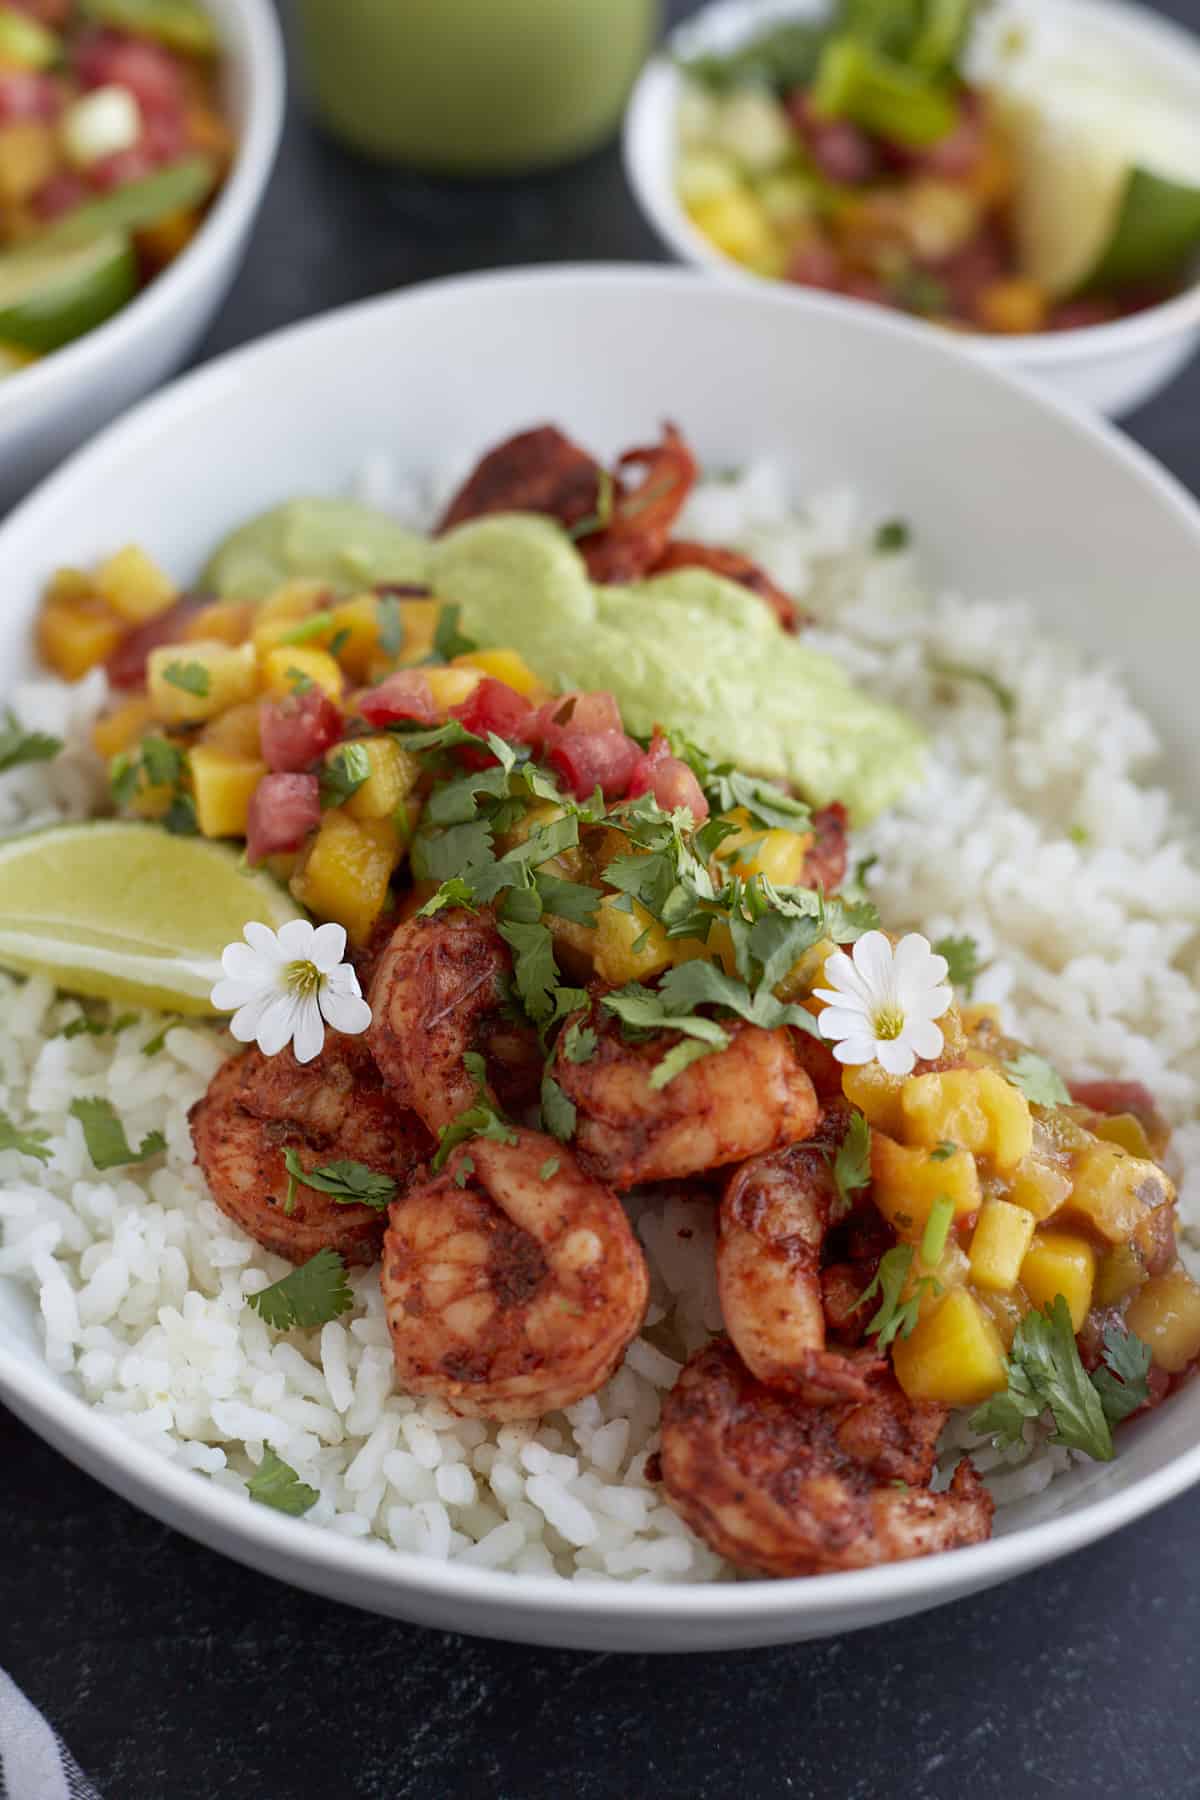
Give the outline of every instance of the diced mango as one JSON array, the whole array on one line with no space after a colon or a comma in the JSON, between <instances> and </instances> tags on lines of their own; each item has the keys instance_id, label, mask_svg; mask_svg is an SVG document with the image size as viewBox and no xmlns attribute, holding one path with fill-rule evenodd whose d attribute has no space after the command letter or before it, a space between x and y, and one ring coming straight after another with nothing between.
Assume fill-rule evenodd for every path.
<instances>
[{"instance_id":1,"label":"diced mango","mask_svg":"<svg viewBox=\"0 0 1200 1800\"><path fill-rule=\"evenodd\" d=\"M78 680L92 668L105 660L114 651L127 627L99 598L84 595L69 601L52 600L43 605L36 624L36 641L39 656L54 672L68 681Z\"/></svg>"},{"instance_id":2,"label":"diced mango","mask_svg":"<svg viewBox=\"0 0 1200 1800\"><path fill-rule=\"evenodd\" d=\"M371 592L355 595L330 609L331 628L328 643L337 642L336 656L339 663L353 680L362 681L366 680L372 660L379 648L379 599Z\"/></svg>"},{"instance_id":3,"label":"diced mango","mask_svg":"<svg viewBox=\"0 0 1200 1800\"><path fill-rule=\"evenodd\" d=\"M894 1138L899 1138L903 1128L903 1113L899 1102L904 1078L888 1074L877 1062L856 1066L847 1066L843 1069L842 1080L843 1093L849 1102L861 1111L870 1124Z\"/></svg>"},{"instance_id":4,"label":"diced mango","mask_svg":"<svg viewBox=\"0 0 1200 1800\"><path fill-rule=\"evenodd\" d=\"M444 603L437 599L401 598L399 602L404 635L398 658L385 660L384 669L390 669L396 660L402 664L418 663L431 654Z\"/></svg>"},{"instance_id":5,"label":"diced mango","mask_svg":"<svg viewBox=\"0 0 1200 1800\"><path fill-rule=\"evenodd\" d=\"M270 695L284 696L296 690L296 675L306 678L336 701L340 701L343 690L343 676L338 664L326 651L306 646L281 646L267 651L261 662L263 685Z\"/></svg>"},{"instance_id":6,"label":"diced mango","mask_svg":"<svg viewBox=\"0 0 1200 1800\"><path fill-rule=\"evenodd\" d=\"M999 1334L1006 1351L1010 1350L1018 1327L1030 1309L1028 1297L1019 1285L1007 1293L985 1290L976 1291L975 1297L980 1307L991 1320Z\"/></svg>"},{"instance_id":7,"label":"diced mango","mask_svg":"<svg viewBox=\"0 0 1200 1800\"><path fill-rule=\"evenodd\" d=\"M28 206L36 193L54 173L60 155L54 128L36 119L19 119L0 126L0 205L14 222L28 216ZM0 73L6 66L0 61ZM11 9L5 9L11 19Z\"/></svg>"},{"instance_id":8,"label":"diced mango","mask_svg":"<svg viewBox=\"0 0 1200 1800\"><path fill-rule=\"evenodd\" d=\"M1015 276L990 282L982 289L975 303L978 319L985 329L999 334L1024 334L1037 332L1044 329L1048 307L1048 294L1038 283L1027 277Z\"/></svg>"},{"instance_id":9,"label":"diced mango","mask_svg":"<svg viewBox=\"0 0 1200 1800\"><path fill-rule=\"evenodd\" d=\"M673 960L673 946L663 927L639 902L614 894L605 894L598 907L595 946L595 970L601 980L615 987L634 980L643 980L670 967Z\"/></svg>"},{"instance_id":10,"label":"diced mango","mask_svg":"<svg viewBox=\"0 0 1200 1800\"><path fill-rule=\"evenodd\" d=\"M453 658L450 666L477 669L484 675L500 681L535 702L547 697L549 692L517 651L505 648L472 651Z\"/></svg>"},{"instance_id":11,"label":"diced mango","mask_svg":"<svg viewBox=\"0 0 1200 1800\"><path fill-rule=\"evenodd\" d=\"M370 764L370 775L345 803L345 811L354 819L383 819L392 817L399 805L412 794L422 773L421 761L414 753L404 750L394 737L382 735L355 740L358 746L365 754Z\"/></svg>"},{"instance_id":12,"label":"diced mango","mask_svg":"<svg viewBox=\"0 0 1200 1800\"><path fill-rule=\"evenodd\" d=\"M952 1201L956 1220L980 1209L981 1199L977 1168L973 1157L966 1150L958 1150L940 1160L933 1160L925 1148L900 1145L880 1130L873 1129L871 1136L872 1196L877 1207L902 1239L919 1244L933 1204L943 1194Z\"/></svg>"},{"instance_id":13,"label":"diced mango","mask_svg":"<svg viewBox=\"0 0 1200 1800\"><path fill-rule=\"evenodd\" d=\"M139 694L131 697L97 719L92 729L92 743L97 753L107 761L139 740L153 719L154 707L148 696Z\"/></svg>"},{"instance_id":14,"label":"diced mango","mask_svg":"<svg viewBox=\"0 0 1200 1800\"><path fill-rule=\"evenodd\" d=\"M97 597L93 577L85 571L72 566L58 566L46 586L43 597L46 604L69 603Z\"/></svg>"},{"instance_id":15,"label":"diced mango","mask_svg":"<svg viewBox=\"0 0 1200 1800\"><path fill-rule=\"evenodd\" d=\"M748 810L739 806L724 816L738 828L722 841L716 853L717 858L731 874L736 874L747 880L759 873L777 886L799 885L806 856L812 841L812 833L800 833L780 828L765 828L754 825Z\"/></svg>"},{"instance_id":16,"label":"diced mango","mask_svg":"<svg viewBox=\"0 0 1200 1800\"><path fill-rule=\"evenodd\" d=\"M1071 1179L1065 1169L1041 1157L1035 1150L1021 1160L1010 1176L1010 1197L1013 1203L1030 1213L1040 1222L1054 1215L1066 1201L1071 1191Z\"/></svg>"},{"instance_id":17,"label":"diced mango","mask_svg":"<svg viewBox=\"0 0 1200 1800\"><path fill-rule=\"evenodd\" d=\"M1068 1209L1083 1215L1098 1233L1112 1244L1128 1241L1145 1214L1173 1198L1174 1188L1162 1170L1151 1161L1133 1157L1116 1145L1096 1140L1076 1155Z\"/></svg>"},{"instance_id":18,"label":"diced mango","mask_svg":"<svg viewBox=\"0 0 1200 1800\"><path fill-rule=\"evenodd\" d=\"M1130 1302L1125 1315L1126 1327L1150 1347L1155 1364L1173 1374L1180 1373L1200 1355L1200 1288L1180 1265L1163 1274L1150 1278Z\"/></svg>"},{"instance_id":19,"label":"diced mango","mask_svg":"<svg viewBox=\"0 0 1200 1800\"><path fill-rule=\"evenodd\" d=\"M778 241L767 212L755 195L745 188L732 188L705 200L696 202L688 209L692 222L705 237L727 256L744 265L763 272L774 267L779 261Z\"/></svg>"},{"instance_id":20,"label":"diced mango","mask_svg":"<svg viewBox=\"0 0 1200 1800\"><path fill-rule=\"evenodd\" d=\"M916 1294L918 1299L918 1316L922 1317L937 1306L942 1295L952 1288L964 1285L969 1278L970 1269L968 1257L956 1238L952 1234L947 1240L941 1255L935 1265L927 1266L919 1255L914 1256L903 1290L903 1297L908 1298Z\"/></svg>"},{"instance_id":21,"label":"diced mango","mask_svg":"<svg viewBox=\"0 0 1200 1800\"><path fill-rule=\"evenodd\" d=\"M1089 1122L1089 1128L1097 1138L1117 1145L1133 1156L1145 1160L1153 1160L1153 1152L1145 1127L1140 1119L1131 1112L1099 1116Z\"/></svg>"},{"instance_id":22,"label":"diced mango","mask_svg":"<svg viewBox=\"0 0 1200 1800\"><path fill-rule=\"evenodd\" d=\"M231 646L218 641L201 641L180 645L162 645L150 651L147 660L147 687L157 717L170 724L199 723L210 719L230 707L251 699L258 689L258 671L252 645Z\"/></svg>"},{"instance_id":23,"label":"diced mango","mask_svg":"<svg viewBox=\"0 0 1200 1800\"><path fill-rule=\"evenodd\" d=\"M1032 1117L1025 1096L994 1069L954 1069L911 1077L905 1081L901 1096L905 1141L932 1147L945 1140L979 1155L990 1157L999 1171L1013 1169L1032 1148Z\"/></svg>"},{"instance_id":24,"label":"diced mango","mask_svg":"<svg viewBox=\"0 0 1200 1800\"><path fill-rule=\"evenodd\" d=\"M265 763L207 743L197 743L187 755L200 834L210 838L241 837L246 833L251 800L258 783L267 772Z\"/></svg>"},{"instance_id":25,"label":"diced mango","mask_svg":"<svg viewBox=\"0 0 1200 1800\"><path fill-rule=\"evenodd\" d=\"M822 938L800 956L783 978L776 984L775 993L781 999L788 1002L806 1000L816 986L823 985L824 964L837 947L830 938Z\"/></svg>"},{"instance_id":26,"label":"diced mango","mask_svg":"<svg viewBox=\"0 0 1200 1800\"><path fill-rule=\"evenodd\" d=\"M483 679L482 671L472 668L446 666L427 669L426 675L435 708L440 712L448 711L452 707L463 703Z\"/></svg>"},{"instance_id":27,"label":"diced mango","mask_svg":"<svg viewBox=\"0 0 1200 1800\"><path fill-rule=\"evenodd\" d=\"M281 585L258 603L255 614L255 624L282 621L298 623L323 606L329 592L322 580L311 578L296 578Z\"/></svg>"},{"instance_id":28,"label":"diced mango","mask_svg":"<svg viewBox=\"0 0 1200 1800\"><path fill-rule=\"evenodd\" d=\"M1080 1331L1091 1304L1096 1272L1096 1256L1091 1244L1085 1239L1074 1234L1058 1231L1036 1232L1021 1265L1020 1280L1034 1306L1040 1308L1050 1305L1060 1293L1066 1301L1074 1332Z\"/></svg>"},{"instance_id":29,"label":"diced mango","mask_svg":"<svg viewBox=\"0 0 1200 1800\"><path fill-rule=\"evenodd\" d=\"M1148 1277L1143 1259L1133 1244L1123 1244L1114 1247L1102 1256L1098 1268L1093 1298L1096 1305L1102 1307L1116 1305L1145 1283Z\"/></svg>"},{"instance_id":30,"label":"diced mango","mask_svg":"<svg viewBox=\"0 0 1200 1800\"><path fill-rule=\"evenodd\" d=\"M177 597L177 587L168 575L139 547L131 545L117 552L100 565L94 577L96 591L118 616L130 624L140 624L166 610Z\"/></svg>"},{"instance_id":31,"label":"diced mango","mask_svg":"<svg viewBox=\"0 0 1200 1800\"><path fill-rule=\"evenodd\" d=\"M929 1400L953 1407L977 1404L1006 1386L1005 1346L996 1325L965 1286L951 1289L917 1324L908 1338L897 1338L892 1346L893 1368L901 1387L912 1401Z\"/></svg>"},{"instance_id":32,"label":"diced mango","mask_svg":"<svg viewBox=\"0 0 1200 1800\"><path fill-rule=\"evenodd\" d=\"M185 640L215 640L235 645L244 641L247 635L253 610L248 603L230 600L217 600L199 608L187 621L184 632Z\"/></svg>"},{"instance_id":33,"label":"diced mango","mask_svg":"<svg viewBox=\"0 0 1200 1800\"><path fill-rule=\"evenodd\" d=\"M1001 1025L1001 1015L1000 1008L993 1004L980 1002L965 1004L960 1007L960 1015L964 1031L969 1039L977 1034L986 1037L999 1030Z\"/></svg>"},{"instance_id":34,"label":"diced mango","mask_svg":"<svg viewBox=\"0 0 1200 1800\"><path fill-rule=\"evenodd\" d=\"M255 761L261 757L260 704L256 699L234 705L208 722L203 728L202 742Z\"/></svg>"},{"instance_id":35,"label":"diced mango","mask_svg":"<svg viewBox=\"0 0 1200 1800\"><path fill-rule=\"evenodd\" d=\"M1032 1213L1002 1200L988 1200L982 1207L970 1247L971 1280L979 1288L1003 1292L1012 1290L1018 1282L1023 1261L1033 1236L1036 1222Z\"/></svg>"},{"instance_id":36,"label":"diced mango","mask_svg":"<svg viewBox=\"0 0 1200 1800\"><path fill-rule=\"evenodd\" d=\"M354 944L365 943L387 899L390 878L404 851L400 838L389 820L355 820L339 808L326 812L304 862L292 878L291 889L296 898L321 919L342 923Z\"/></svg>"}]
</instances>

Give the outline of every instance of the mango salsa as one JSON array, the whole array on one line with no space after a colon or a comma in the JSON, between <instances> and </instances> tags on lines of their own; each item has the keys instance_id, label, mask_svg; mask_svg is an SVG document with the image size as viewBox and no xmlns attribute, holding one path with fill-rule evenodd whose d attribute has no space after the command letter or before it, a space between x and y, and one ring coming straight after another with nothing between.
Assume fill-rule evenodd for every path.
<instances>
[{"instance_id":1,"label":"mango salsa","mask_svg":"<svg viewBox=\"0 0 1200 1800\"><path fill-rule=\"evenodd\" d=\"M258 672L252 645L231 646L215 640L161 646L150 651L147 661L147 688L158 718L170 724L201 723L252 697L258 690Z\"/></svg>"},{"instance_id":2,"label":"mango salsa","mask_svg":"<svg viewBox=\"0 0 1200 1800\"><path fill-rule=\"evenodd\" d=\"M918 1322L909 1336L896 1338L893 1347L893 1363L897 1380L907 1396L913 1401L928 1400L951 1406L976 1405L1007 1385L1005 1345L995 1324L966 1287L954 1287Z\"/></svg>"},{"instance_id":3,"label":"mango salsa","mask_svg":"<svg viewBox=\"0 0 1200 1800\"><path fill-rule=\"evenodd\" d=\"M207 743L197 743L187 755L199 830L206 838L245 837L251 799L260 779L267 773L265 762Z\"/></svg>"},{"instance_id":4,"label":"mango salsa","mask_svg":"<svg viewBox=\"0 0 1200 1800\"><path fill-rule=\"evenodd\" d=\"M954 1069L912 1077L904 1083L901 1098L905 1142L933 1147L944 1141L953 1142L976 1155L988 1157L1001 1172L1013 1169L1032 1148L1032 1118L1026 1097L993 1068Z\"/></svg>"},{"instance_id":5,"label":"mango salsa","mask_svg":"<svg viewBox=\"0 0 1200 1800\"><path fill-rule=\"evenodd\" d=\"M1087 1240L1074 1234L1060 1231L1040 1231L1035 1234L1020 1267L1020 1281L1034 1306L1040 1308L1050 1305L1060 1293L1066 1301L1074 1332L1080 1331L1091 1304L1096 1272L1096 1253Z\"/></svg>"},{"instance_id":6,"label":"mango salsa","mask_svg":"<svg viewBox=\"0 0 1200 1800\"><path fill-rule=\"evenodd\" d=\"M616 894L605 894L597 910L597 925L594 949L596 975L613 987L635 980L645 980L672 965L673 946L664 929L638 902Z\"/></svg>"},{"instance_id":7,"label":"mango salsa","mask_svg":"<svg viewBox=\"0 0 1200 1800\"><path fill-rule=\"evenodd\" d=\"M1181 1266L1150 1278L1130 1302L1124 1319L1128 1329L1150 1347L1155 1364L1171 1373L1181 1373L1200 1353L1200 1289Z\"/></svg>"},{"instance_id":8,"label":"mango salsa","mask_svg":"<svg viewBox=\"0 0 1200 1800\"><path fill-rule=\"evenodd\" d=\"M390 820L352 818L339 807L326 812L303 863L291 880L291 891L300 902L323 919L342 923L354 944L365 943L387 899L390 879L404 852L401 840Z\"/></svg>"},{"instance_id":9,"label":"mango salsa","mask_svg":"<svg viewBox=\"0 0 1200 1800\"><path fill-rule=\"evenodd\" d=\"M166 610L177 598L177 589L170 577L141 549L131 545L117 552L100 565L95 576L95 591L126 624L140 624Z\"/></svg>"},{"instance_id":10,"label":"mango salsa","mask_svg":"<svg viewBox=\"0 0 1200 1800\"><path fill-rule=\"evenodd\" d=\"M1024 1259L1034 1232L1036 1221L1033 1214L1002 1200L990 1200L982 1207L970 1247L971 1278L977 1287L1002 1292L1009 1292L1017 1285Z\"/></svg>"},{"instance_id":11,"label":"mango salsa","mask_svg":"<svg viewBox=\"0 0 1200 1800\"><path fill-rule=\"evenodd\" d=\"M880 1130L871 1131L872 1196L877 1207L903 1240L919 1244L935 1200L944 1195L952 1201L956 1220L978 1210L982 1199L975 1159L963 1149L935 1161L926 1149L898 1144Z\"/></svg>"},{"instance_id":12,"label":"mango salsa","mask_svg":"<svg viewBox=\"0 0 1200 1800\"><path fill-rule=\"evenodd\" d=\"M355 819L388 819L413 792L421 775L421 762L416 755L403 749L393 736L380 735L355 740L370 764L370 773L365 781L345 802L345 811Z\"/></svg>"}]
</instances>

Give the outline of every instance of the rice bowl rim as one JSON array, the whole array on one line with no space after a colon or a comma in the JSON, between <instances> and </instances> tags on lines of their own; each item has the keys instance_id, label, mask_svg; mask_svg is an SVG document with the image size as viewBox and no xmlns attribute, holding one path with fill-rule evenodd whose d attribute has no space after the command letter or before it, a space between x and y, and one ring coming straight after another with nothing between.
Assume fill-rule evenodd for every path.
<instances>
[{"instance_id":1,"label":"rice bowl rim","mask_svg":"<svg viewBox=\"0 0 1200 1800\"><path fill-rule=\"evenodd\" d=\"M461 1566L386 1546L362 1544L236 1496L131 1439L38 1363L0 1345L0 1398L39 1435L142 1509L248 1565L369 1610L406 1616L405 1596L479 1603L481 1612L430 1619L441 1626L497 1636L529 1620L529 1641L538 1641L534 1618L560 1623L565 1634L545 1641L566 1643L571 1620L632 1624L727 1625L729 1645L787 1641L789 1620L801 1629L811 1615L812 1635L874 1623L966 1594L1083 1547L1200 1483L1200 1440L1157 1469L1129 1479L1101 1498L1077 1497L1062 1515L1015 1528L983 1544L915 1560L844 1573L757 1581L638 1584L590 1582ZM307 366L320 366L347 326L391 316L401 338L406 307L463 296L478 303L480 311L549 289L587 288L596 296L662 291L686 308L689 293L746 309L783 308L797 330L805 312L849 324L843 301L813 293L739 292L704 282L687 270L615 264L568 264L452 277L356 303L313 320L300 322L216 359L153 395L75 454L0 524L0 562L22 578L24 539L44 538L45 526L71 514L76 489L87 485L113 452L151 456L158 441L178 439L193 402L206 405L213 390L232 398L257 359L299 349ZM891 338L900 357L909 348L1009 397L1018 392L1026 409L1051 421L1065 437L1088 441L1160 503L1192 537L1200 567L1200 506L1179 481L1115 428L1080 405L977 360L950 339L882 309L864 307L854 329ZM719 1640L701 1635L691 1648L714 1648ZM643 1648L688 1648L659 1642Z\"/></svg>"}]
</instances>

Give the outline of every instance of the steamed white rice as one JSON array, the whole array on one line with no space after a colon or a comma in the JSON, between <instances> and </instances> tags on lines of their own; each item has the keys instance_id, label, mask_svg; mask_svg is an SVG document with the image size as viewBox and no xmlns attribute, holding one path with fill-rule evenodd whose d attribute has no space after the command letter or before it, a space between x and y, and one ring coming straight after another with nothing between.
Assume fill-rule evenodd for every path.
<instances>
[{"instance_id":1,"label":"steamed white rice","mask_svg":"<svg viewBox=\"0 0 1200 1800\"><path fill-rule=\"evenodd\" d=\"M351 1274L356 1309L318 1331L273 1333L244 1302L289 1267L244 1236L215 1206L193 1161L186 1112L233 1045L219 1027L174 1025L157 1054L143 1054L163 1022L149 1013L114 1036L56 1036L81 1009L39 980L0 979L0 1107L18 1123L49 1133L50 1164L0 1151L0 1270L36 1295L49 1365L130 1436L239 1493L270 1446L321 1496L306 1518L348 1536L468 1564L589 1581L690 1581L728 1578L732 1571L688 1531L644 1474L656 1442L659 1405L685 1358L719 1327L711 1201L635 1200L631 1208L653 1275L647 1326L602 1392L537 1424L492 1426L397 1392L376 1271ZM872 527L847 495L829 495L797 512L778 471L764 466L697 491L682 525L685 535L744 546L820 615L816 639L866 686L919 716L933 739L925 784L854 843L855 860L875 855L866 883L889 928L974 935L987 963L975 997L1000 1002L1009 1027L1074 1076L1129 1076L1146 1082L1171 1118L1184 1221L1200 1225L1200 998L1195 987L1200 865L1164 791L1141 784L1156 752L1155 734L1115 674L1043 634L1022 605L922 593L912 553L874 554ZM150 1168L96 1176L69 1106L79 1094L106 1097L122 1115L130 1141L162 1130L167 1154ZM0 827L87 805L87 768L77 759L65 769L20 770L0 779ZM1070 1461L1031 1436L1028 1456L976 1452L999 1503L1035 1493ZM95 711L100 685L70 690L45 683L19 701L33 724L61 733ZM369 470L369 498L428 518L429 496L398 487L382 462ZM937 660L982 668L1013 692L1011 717L982 685L931 674ZM971 1442L960 1418L949 1441Z\"/></svg>"}]
</instances>

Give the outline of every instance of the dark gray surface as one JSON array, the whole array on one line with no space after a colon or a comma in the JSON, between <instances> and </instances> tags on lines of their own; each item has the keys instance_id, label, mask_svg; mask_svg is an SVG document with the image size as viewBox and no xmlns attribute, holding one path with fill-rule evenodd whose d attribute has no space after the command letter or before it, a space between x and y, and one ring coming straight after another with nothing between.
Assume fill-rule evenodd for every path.
<instances>
[{"instance_id":1,"label":"dark gray surface","mask_svg":"<svg viewBox=\"0 0 1200 1800\"><path fill-rule=\"evenodd\" d=\"M716 1800L784 1796L871 1800L881 1796L1101 1800L1200 1794L1196 1609L1200 1599L1200 1511L1187 1497L1101 1546L983 1597L905 1623L821 1645L760 1653L663 1659L540 1652L425 1632L363 1616L249 1574L145 1518L76 1471L0 1410L0 1661L49 1714L108 1800L213 1800L229 1794L261 1800L425 1800L486 1794L501 1800L673 1796ZM209 355L295 319L399 284L495 263L651 257L657 249L626 195L615 150L530 182L450 187L364 166L313 136L294 106L280 163L244 273L203 352ZM1200 488L1200 367L1131 422L1135 435L1195 488ZM1175 16L1200 24L1200 0L1173 0Z\"/></svg>"}]
</instances>

